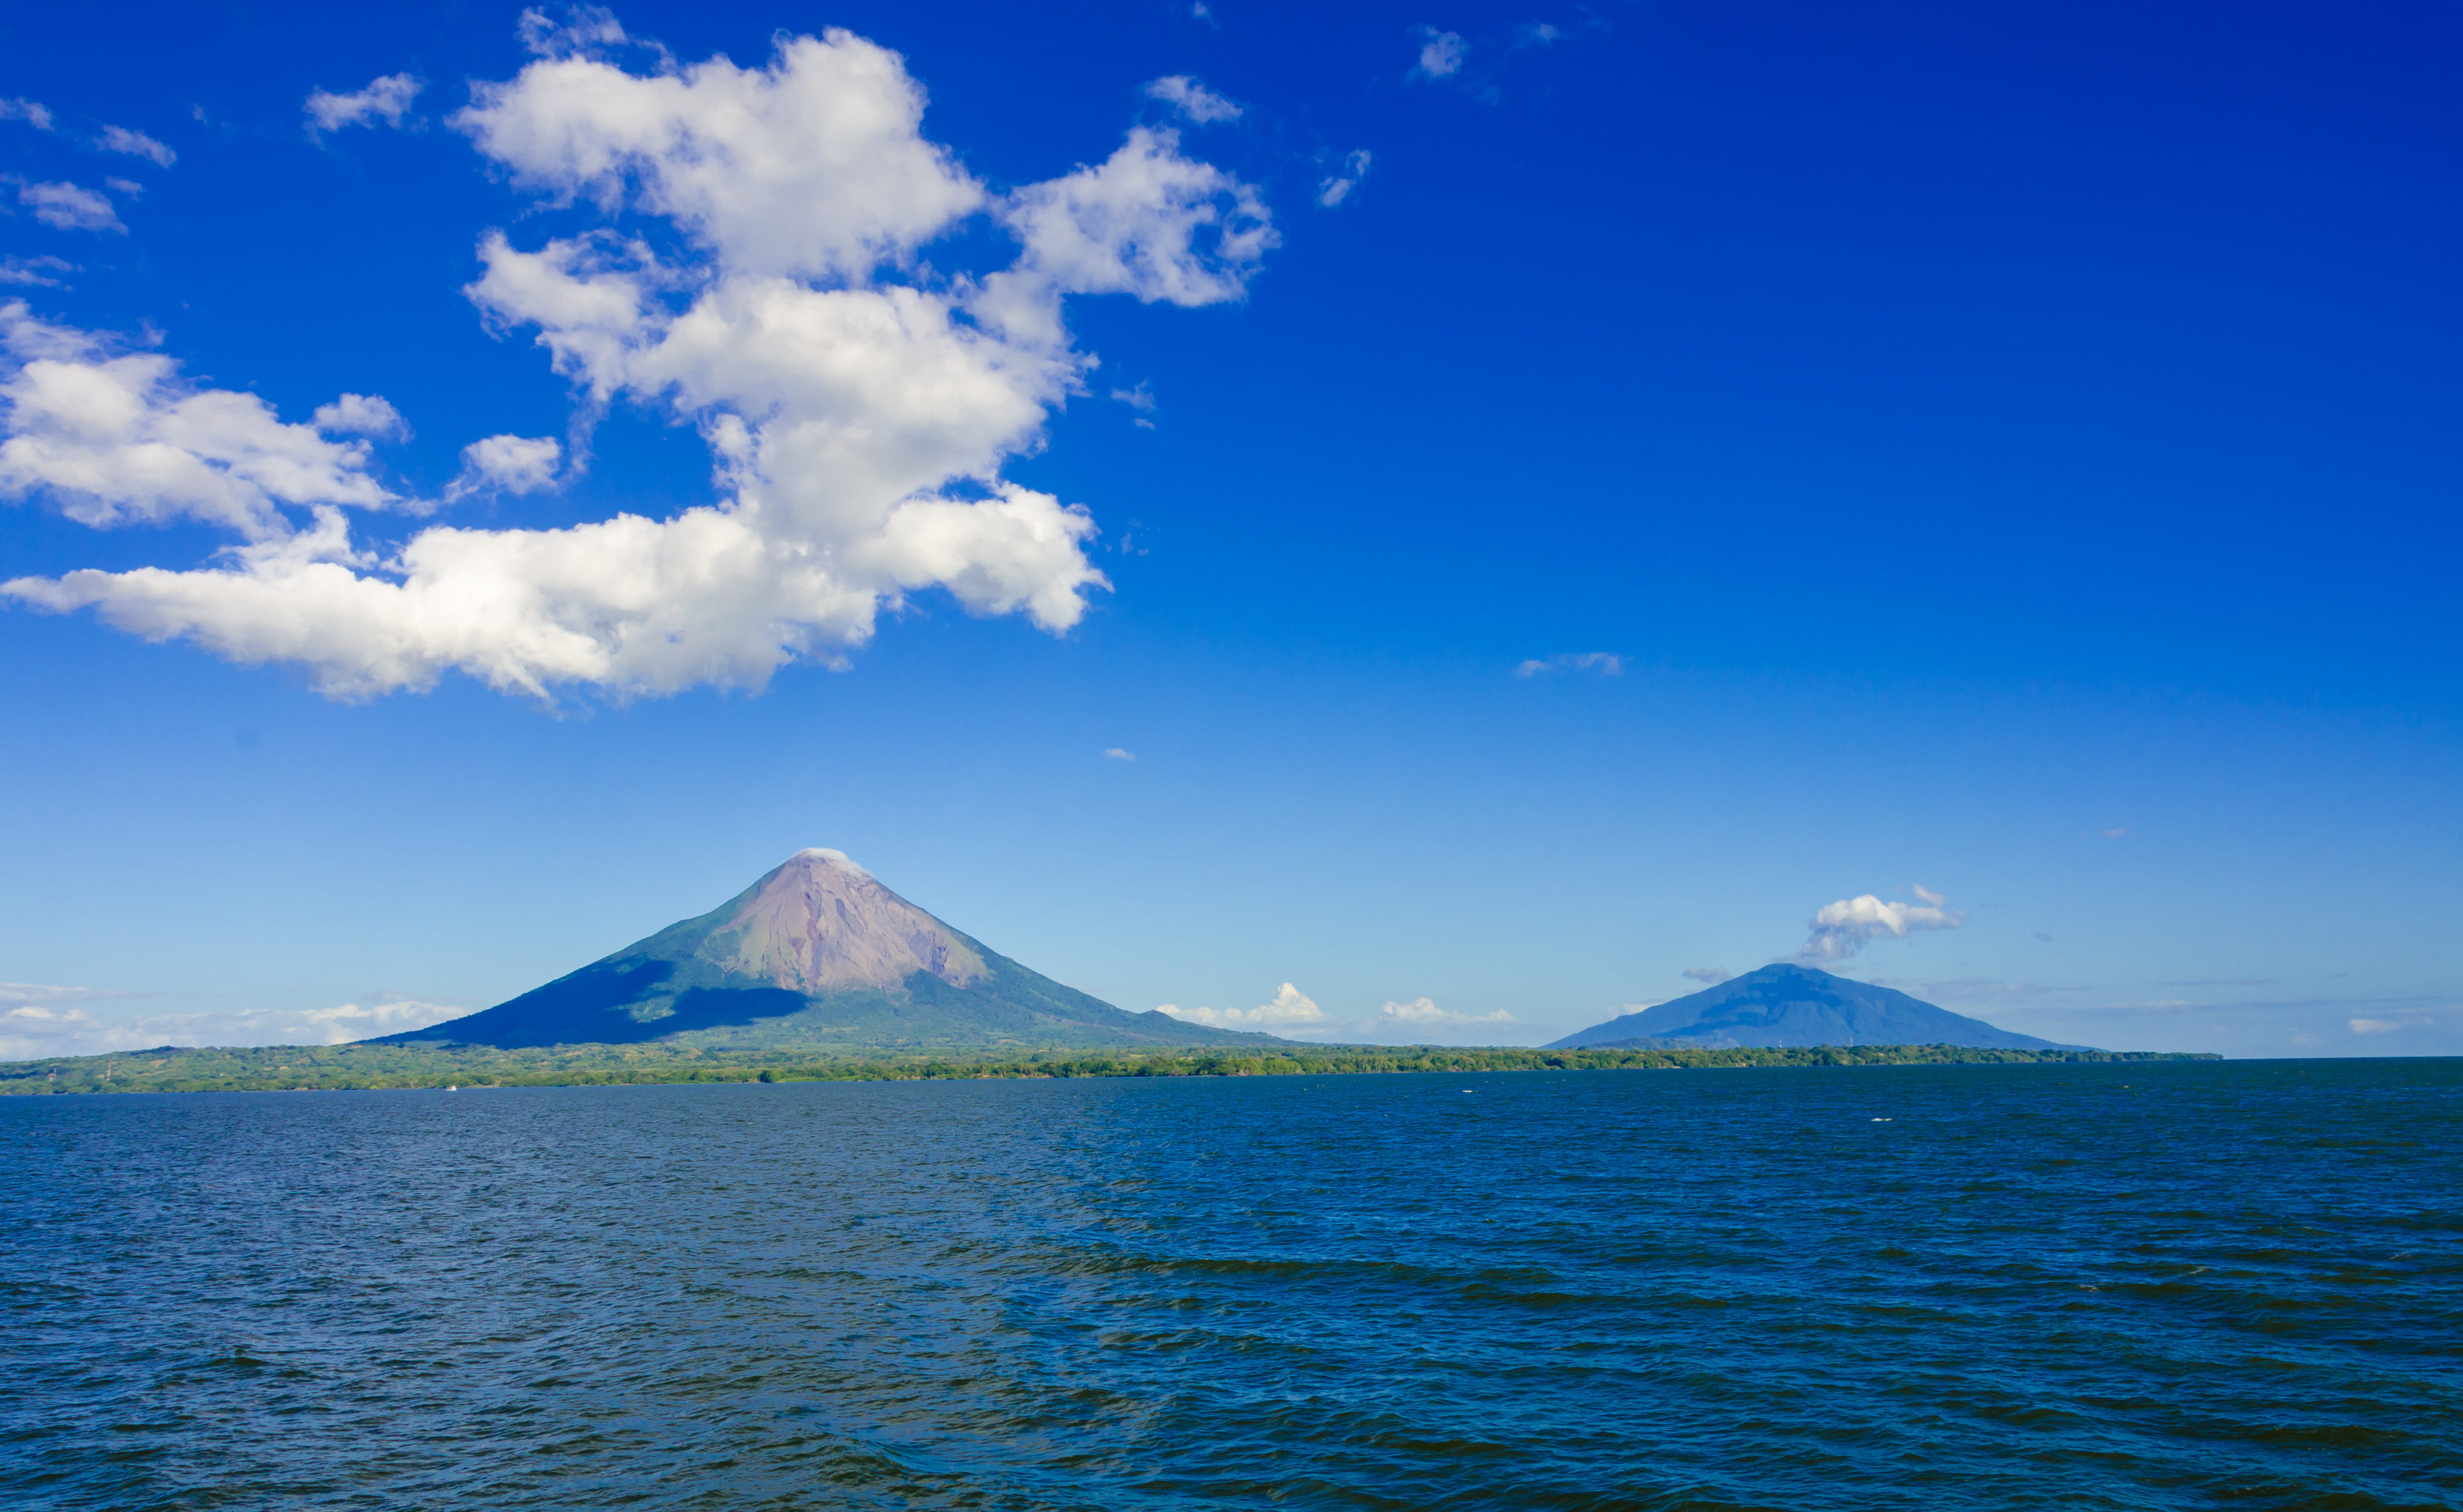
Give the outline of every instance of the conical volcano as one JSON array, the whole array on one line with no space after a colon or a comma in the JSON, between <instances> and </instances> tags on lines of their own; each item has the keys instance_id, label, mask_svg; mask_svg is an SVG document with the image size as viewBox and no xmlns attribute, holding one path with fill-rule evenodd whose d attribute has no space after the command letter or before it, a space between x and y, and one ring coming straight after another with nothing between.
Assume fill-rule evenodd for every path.
<instances>
[{"instance_id":1,"label":"conical volcano","mask_svg":"<svg viewBox=\"0 0 2463 1512\"><path fill-rule=\"evenodd\" d=\"M517 998L467 1017L371 1043L471 1045L507 1048L658 1041L708 1048L837 1050L889 1048L1027 1048L1275 1043L1269 1036L1204 1028L1159 1012L1128 1013L1010 961L905 900L839 851L808 848L712 912L676 924Z\"/></svg>"},{"instance_id":2,"label":"conical volcano","mask_svg":"<svg viewBox=\"0 0 2463 1512\"><path fill-rule=\"evenodd\" d=\"M1896 991L1799 965L1782 963L1766 966L1701 991L1595 1026L1555 1042L1548 1048L1655 1046L1711 1048L1922 1045L2036 1049L2076 1048L2002 1029Z\"/></svg>"}]
</instances>

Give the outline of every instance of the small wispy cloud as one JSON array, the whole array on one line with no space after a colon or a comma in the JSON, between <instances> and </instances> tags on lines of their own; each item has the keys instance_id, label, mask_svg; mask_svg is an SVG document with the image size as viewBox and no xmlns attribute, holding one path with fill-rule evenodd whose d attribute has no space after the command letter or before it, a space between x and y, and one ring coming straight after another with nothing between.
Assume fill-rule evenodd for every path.
<instances>
[{"instance_id":1,"label":"small wispy cloud","mask_svg":"<svg viewBox=\"0 0 2463 1512\"><path fill-rule=\"evenodd\" d=\"M1123 403L1136 410L1149 413L1157 409L1157 400L1151 392L1147 381L1142 379L1134 388L1111 390L1109 396L1113 400Z\"/></svg>"},{"instance_id":2,"label":"small wispy cloud","mask_svg":"<svg viewBox=\"0 0 2463 1512\"><path fill-rule=\"evenodd\" d=\"M1170 105L1176 114L1195 123L1208 124L1238 119L1243 113L1242 108L1229 99L1207 89L1191 76L1183 75L1159 77L1144 86L1144 93L1149 97Z\"/></svg>"},{"instance_id":3,"label":"small wispy cloud","mask_svg":"<svg viewBox=\"0 0 2463 1512\"><path fill-rule=\"evenodd\" d=\"M1709 985L1716 985L1732 979L1734 973L1725 967L1710 966L1697 966L1684 969L1681 975L1688 979Z\"/></svg>"},{"instance_id":4,"label":"small wispy cloud","mask_svg":"<svg viewBox=\"0 0 2463 1512\"><path fill-rule=\"evenodd\" d=\"M2130 827L2124 826L2106 829L2099 832L2099 837L2110 840L2116 840L2125 836L2131 832Z\"/></svg>"},{"instance_id":5,"label":"small wispy cloud","mask_svg":"<svg viewBox=\"0 0 2463 1512\"><path fill-rule=\"evenodd\" d=\"M1116 746L1103 748L1101 754L1104 759L1129 763L1137 762L1137 756L1127 749Z\"/></svg>"},{"instance_id":6,"label":"small wispy cloud","mask_svg":"<svg viewBox=\"0 0 2463 1512\"><path fill-rule=\"evenodd\" d=\"M68 183L11 180L16 184L18 201L44 224L62 229L125 233L126 227L118 217L112 201L100 192Z\"/></svg>"},{"instance_id":7,"label":"small wispy cloud","mask_svg":"<svg viewBox=\"0 0 2463 1512\"><path fill-rule=\"evenodd\" d=\"M1331 208L1342 204L1366 175L1373 161L1371 153L1364 149L1357 149L1346 155L1336 171L1321 180L1317 194L1317 202L1321 207Z\"/></svg>"},{"instance_id":8,"label":"small wispy cloud","mask_svg":"<svg viewBox=\"0 0 2463 1512\"><path fill-rule=\"evenodd\" d=\"M1517 1024L1521 1022L1508 1011L1500 1009L1482 1015L1472 1015L1443 1009L1428 997L1423 996L1407 1002L1387 1001L1379 1010L1378 1020L1380 1026L1396 1027L1418 1026L1465 1026Z\"/></svg>"},{"instance_id":9,"label":"small wispy cloud","mask_svg":"<svg viewBox=\"0 0 2463 1512\"><path fill-rule=\"evenodd\" d=\"M0 120L24 120L38 131L50 132L55 130L55 119L51 111L39 102L18 97L0 98Z\"/></svg>"},{"instance_id":10,"label":"small wispy cloud","mask_svg":"<svg viewBox=\"0 0 2463 1512\"><path fill-rule=\"evenodd\" d=\"M169 167L176 162L177 154L165 144L144 133L115 125L106 125L95 143L101 150L143 158L163 167Z\"/></svg>"},{"instance_id":11,"label":"small wispy cloud","mask_svg":"<svg viewBox=\"0 0 2463 1512\"><path fill-rule=\"evenodd\" d=\"M404 72L376 78L359 91L342 94L316 89L307 97L303 107L312 138L355 125L376 125L400 126L413 100L425 89L425 82Z\"/></svg>"},{"instance_id":12,"label":"small wispy cloud","mask_svg":"<svg viewBox=\"0 0 2463 1512\"><path fill-rule=\"evenodd\" d=\"M66 287L55 274L77 271L77 267L55 256L41 255L29 258L10 257L0 259L0 284L11 284L35 287L61 288Z\"/></svg>"},{"instance_id":13,"label":"small wispy cloud","mask_svg":"<svg viewBox=\"0 0 2463 1512\"><path fill-rule=\"evenodd\" d=\"M321 1009L157 1015L118 1022L99 1021L73 1003L95 1000L52 998L0 1009L0 1060L25 1060L104 1053L174 1046L334 1045L422 1027L463 1016L468 1008L380 994L366 1004L347 1003ZM87 992L92 989L35 988L39 992ZM95 997L129 997L137 994L98 993Z\"/></svg>"},{"instance_id":14,"label":"small wispy cloud","mask_svg":"<svg viewBox=\"0 0 2463 1512\"><path fill-rule=\"evenodd\" d=\"M1618 655L1602 652L1563 654L1544 659L1527 659L1516 666L1514 676L1528 679L1551 673L1587 671L1610 677L1623 675L1624 658Z\"/></svg>"},{"instance_id":15,"label":"small wispy cloud","mask_svg":"<svg viewBox=\"0 0 2463 1512\"><path fill-rule=\"evenodd\" d=\"M1813 918L1809 938L1797 953L1800 960L1825 961L1843 960L1856 954L1869 941L1886 936L1905 940L1914 932L1956 929L1966 921L1965 913L1944 908L1947 898L1919 885L1914 889L1920 903L1885 901L1871 894L1837 900L1820 908Z\"/></svg>"},{"instance_id":16,"label":"small wispy cloud","mask_svg":"<svg viewBox=\"0 0 2463 1512\"><path fill-rule=\"evenodd\" d=\"M1458 33L1423 25L1411 29L1411 33L1421 44L1410 76L1431 79L1443 79L1458 74L1464 66L1471 45Z\"/></svg>"}]
</instances>

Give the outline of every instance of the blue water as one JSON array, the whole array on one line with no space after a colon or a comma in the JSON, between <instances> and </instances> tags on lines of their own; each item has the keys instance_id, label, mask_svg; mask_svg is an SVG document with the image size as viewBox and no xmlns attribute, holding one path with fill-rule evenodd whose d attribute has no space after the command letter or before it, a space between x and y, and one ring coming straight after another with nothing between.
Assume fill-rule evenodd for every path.
<instances>
[{"instance_id":1,"label":"blue water","mask_svg":"<svg viewBox=\"0 0 2463 1512\"><path fill-rule=\"evenodd\" d=\"M674 1507L2427 1508L2463 1501L2463 1061L827 1085L0 1099L0 1500L14 1508Z\"/></svg>"}]
</instances>

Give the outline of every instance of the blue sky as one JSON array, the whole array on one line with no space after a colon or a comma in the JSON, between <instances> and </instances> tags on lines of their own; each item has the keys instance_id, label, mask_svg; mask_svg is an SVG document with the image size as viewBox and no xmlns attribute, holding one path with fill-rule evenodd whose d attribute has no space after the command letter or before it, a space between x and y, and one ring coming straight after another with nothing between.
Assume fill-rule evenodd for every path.
<instances>
[{"instance_id":1,"label":"blue sky","mask_svg":"<svg viewBox=\"0 0 2463 1512\"><path fill-rule=\"evenodd\" d=\"M15 1054L201 1038L335 1037L490 1004L725 898L801 846L833 846L992 947L1133 1010L1166 1004L1322 1037L1532 1043L1827 941L1827 965L2063 1042L2252 1054L2460 1053L2456 562L2461 27L2439 8L1316 7L1153 2L1040 13L972 6L437 8L375 16L268 6L12 11L0 26L0 302L11 302L0 469L1 982Z\"/></svg>"}]
</instances>

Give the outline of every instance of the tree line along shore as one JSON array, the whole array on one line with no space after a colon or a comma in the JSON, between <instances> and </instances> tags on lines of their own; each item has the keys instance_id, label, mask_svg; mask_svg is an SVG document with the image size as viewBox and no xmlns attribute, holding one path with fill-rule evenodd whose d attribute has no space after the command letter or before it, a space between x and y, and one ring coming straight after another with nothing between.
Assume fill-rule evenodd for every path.
<instances>
[{"instance_id":1,"label":"tree line along shore","mask_svg":"<svg viewBox=\"0 0 2463 1512\"><path fill-rule=\"evenodd\" d=\"M1733 1048L1660 1048L1569 1050L1508 1048L1295 1046L1288 1049L1194 1049L854 1048L833 1053L703 1049L666 1046L568 1046L518 1050L349 1045L337 1047L172 1048L0 1065L0 1094L314 1091L367 1091L711 1083L1515 1071L1563 1071L2099 1063L2221 1059L2213 1054L1973 1048L1943 1045Z\"/></svg>"}]
</instances>

